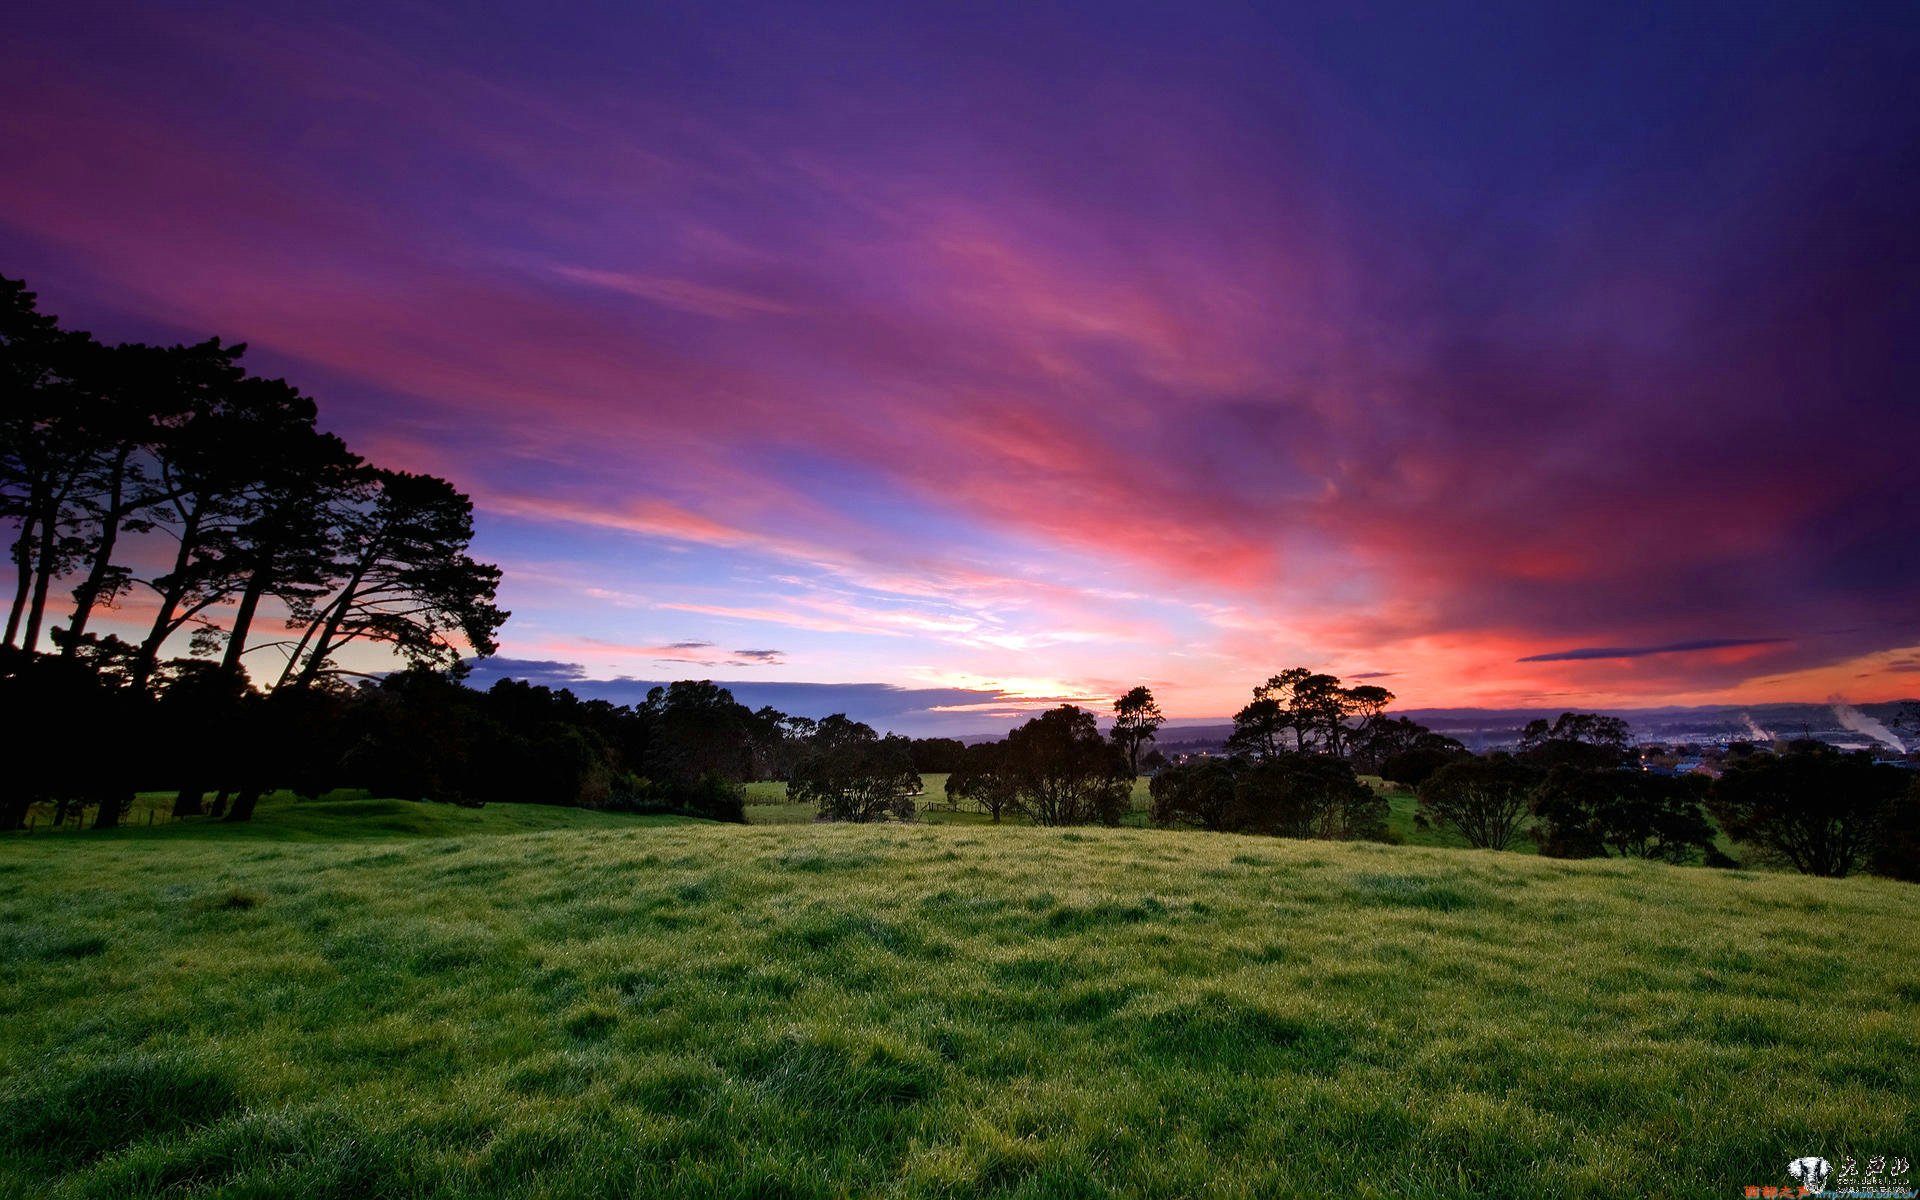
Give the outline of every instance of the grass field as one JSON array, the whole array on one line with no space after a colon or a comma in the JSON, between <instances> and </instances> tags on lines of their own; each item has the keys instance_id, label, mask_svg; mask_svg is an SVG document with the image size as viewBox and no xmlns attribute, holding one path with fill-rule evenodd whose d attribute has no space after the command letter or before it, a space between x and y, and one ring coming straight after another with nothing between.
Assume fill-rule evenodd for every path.
<instances>
[{"instance_id":1,"label":"grass field","mask_svg":"<svg viewBox=\"0 0 1920 1200\"><path fill-rule=\"evenodd\" d=\"M1393 836L1402 844L1465 848L1465 840L1451 830L1417 828L1414 818L1416 799L1412 792L1370 775L1361 777L1387 798L1390 807L1388 825ZM752 824L786 824L814 822L817 810L813 805L788 803L784 782L763 781L746 784L747 816ZM916 799L921 821L936 824L991 824L990 819L963 806L952 812L946 808L946 774L922 774L923 794ZM1145 777L1136 779L1132 795L1132 812L1122 824L1139 829L1148 826L1149 783ZM1515 840L1511 851L1534 854L1534 843L1523 835ZM1006 823L1023 824L1024 818L1008 817Z\"/></svg>"},{"instance_id":2,"label":"grass field","mask_svg":"<svg viewBox=\"0 0 1920 1200\"><path fill-rule=\"evenodd\" d=\"M1738 1196L1744 1184L1784 1184L1783 1164L1801 1154L1920 1154L1920 889L1907 884L1131 829L1057 831L1018 826L720 826L509 805L471 811L394 801L274 802L250 826L178 825L93 836L12 837L0 850L0 1195L340 1196Z\"/></svg>"}]
</instances>

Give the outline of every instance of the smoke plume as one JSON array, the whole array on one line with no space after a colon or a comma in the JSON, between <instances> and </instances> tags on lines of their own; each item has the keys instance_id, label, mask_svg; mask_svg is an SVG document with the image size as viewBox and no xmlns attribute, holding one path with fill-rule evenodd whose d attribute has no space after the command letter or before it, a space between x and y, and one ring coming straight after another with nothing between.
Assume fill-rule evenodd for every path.
<instances>
[{"instance_id":1,"label":"smoke plume","mask_svg":"<svg viewBox=\"0 0 1920 1200\"><path fill-rule=\"evenodd\" d=\"M1845 728L1872 738L1897 753L1906 753L1906 746L1884 724L1848 704L1841 697L1831 697L1829 701L1837 718Z\"/></svg>"}]
</instances>

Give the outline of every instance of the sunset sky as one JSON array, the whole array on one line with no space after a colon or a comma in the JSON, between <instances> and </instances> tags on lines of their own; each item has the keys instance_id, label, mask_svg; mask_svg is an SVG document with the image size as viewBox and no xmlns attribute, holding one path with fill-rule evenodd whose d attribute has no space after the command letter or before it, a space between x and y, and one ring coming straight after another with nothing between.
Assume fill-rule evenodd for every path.
<instances>
[{"instance_id":1,"label":"sunset sky","mask_svg":"<svg viewBox=\"0 0 1920 1200\"><path fill-rule=\"evenodd\" d=\"M1032 704L1151 686L1174 717L1225 717L1260 678L1294 663L1376 681L1411 705L1586 707L1920 696L1920 4L1592 5L867 5L32 5L11 13L0 47L0 273L28 279L45 309L108 340L245 340L254 370L287 377L320 400L322 422L376 462L446 475L476 500L479 555L504 567L502 670L547 682L683 678L854 686L763 690L784 709L851 712L902 730L994 731Z\"/></svg>"}]
</instances>

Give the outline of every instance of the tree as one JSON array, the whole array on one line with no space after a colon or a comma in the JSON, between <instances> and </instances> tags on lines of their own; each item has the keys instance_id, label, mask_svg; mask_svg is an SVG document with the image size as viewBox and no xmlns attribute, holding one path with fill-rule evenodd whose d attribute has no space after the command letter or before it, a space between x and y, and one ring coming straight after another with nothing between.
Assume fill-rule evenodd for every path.
<instances>
[{"instance_id":1,"label":"tree","mask_svg":"<svg viewBox=\"0 0 1920 1200\"><path fill-rule=\"evenodd\" d=\"M1879 830L1869 868L1875 874L1912 882L1920 882L1920 772L1908 771L1913 777L1904 800L1893 804L1891 813L1883 822Z\"/></svg>"},{"instance_id":2,"label":"tree","mask_svg":"<svg viewBox=\"0 0 1920 1200\"><path fill-rule=\"evenodd\" d=\"M1461 742L1450 737L1423 731L1411 744L1385 757L1380 763L1379 772L1385 779L1415 790L1435 772L1449 763L1472 757Z\"/></svg>"},{"instance_id":3,"label":"tree","mask_svg":"<svg viewBox=\"0 0 1920 1200\"><path fill-rule=\"evenodd\" d=\"M1661 776L1626 770L1588 770L1563 765L1552 769L1528 799L1535 823L1530 832L1543 855L1570 858L1610 855L1686 863L1704 855L1714 846L1714 830L1703 807L1707 781L1698 776Z\"/></svg>"},{"instance_id":4,"label":"tree","mask_svg":"<svg viewBox=\"0 0 1920 1200\"><path fill-rule=\"evenodd\" d=\"M1191 823L1212 831L1224 831L1230 828L1235 806L1235 764L1230 759L1207 758L1164 768L1156 774L1149 785L1150 798L1149 819L1154 825L1165 826Z\"/></svg>"},{"instance_id":5,"label":"tree","mask_svg":"<svg viewBox=\"0 0 1920 1200\"><path fill-rule=\"evenodd\" d=\"M1564 765L1593 769L1621 767L1631 755L1632 743L1631 727L1623 719L1599 714L1564 712L1550 724L1544 719L1533 719L1522 730L1519 757L1543 769Z\"/></svg>"},{"instance_id":6,"label":"tree","mask_svg":"<svg viewBox=\"0 0 1920 1200\"><path fill-rule=\"evenodd\" d=\"M1006 766L1006 742L967 745L947 780L946 791L950 802L967 802L989 815L994 823L1000 823L1004 814L1017 808L1018 782Z\"/></svg>"},{"instance_id":7,"label":"tree","mask_svg":"<svg viewBox=\"0 0 1920 1200\"><path fill-rule=\"evenodd\" d=\"M821 720L812 749L797 763L787 792L795 802L816 803L821 819L860 822L879 820L889 815L904 821L914 816L913 796L920 790L920 776L913 769L910 740L895 734L882 738L871 727L838 714Z\"/></svg>"},{"instance_id":8,"label":"tree","mask_svg":"<svg viewBox=\"0 0 1920 1200\"><path fill-rule=\"evenodd\" d=\"M912 739L912 753L916 771L925 774L937 774L950 773L956 769L966 750L966 745L957 739L945 737Z\"/></svg>"},{"instance_id":9,"label":"tree","mask_svg":"<svg viewBox=\"0 0 1920 1200\"><path fill-rule=\"evenodd\" d=\"M731 691L705 680L676 682L650 690L637 715L644 729L638 754L640 768L651 778L687 787L705 776L744 779L751 765L753 748L752 725L753 713L734 699Z\"/></svg>"},{"instance_id":10,"label":"tree","mask_svg":"<svg viewBox=\"0 0 1920 1200\"><path fill-rule=\"evenodd\" d=\"M280 683L306 687L323 674L335 671L334 656L351 643L362 640L390 645L410 666L457 667L464 649L482 657L495 651L494 633L509 615L492 604L500 577L499 568L473 560L466 552L473 536L471 500L437 477L376 469L364 473L364 490L336 524L336 557L330 572L336 584L325 596L303 598L294 609L294 621L306 627L291 651Z\"/></svg>"},{"instance_id":11,"label":"tree","mask_svg":"<svg viewBox=\"0 0 1920 1200\"><path fill-rule=\"evenodd\" d=\"M1527 798L1533 778L1525 766L1504 755L1490 758L1474 758L1451 763L1439 769L1419 787L1416 819L1424 826L1442 826L1454 828L1472 847L1504 850L1510 845L1528 811Z\"/></svg>"},{"instance_id":12,"label":"tree","mask_svg":"<svg viewBox=\"0 0 1920 1200\"><path fill-rule=\"evenodd\" d=\"M1100 736L1094 714L1072 705L1064 705L1032 719L1008 735L1003 767L1013 779L1019 807L1037 824L1053 826L1098 822L1114 825L1128 809L1133 777L1121 752Z\"/></svg>"},{"instance_id":13,"label":"tree","mask_svg":"<svg viewBox=\"0 0 1920 1200\"><path fill-rule=\"evenodd\" d=\"M1909 778L1898 768L1875 765L1866 752L1843 753L1816 742L1803 742L1778 755L1754 755L1731 764L1711 787L1707 808L1732 838L1755 846L1763 856L1787 863L1805 874L1842 878L1874 860L1886 846L1898 840L1913 818Z\"/></svg>"},{"instance_id":14,"label":"tree","mask_svg":"<svg viewBox=\"0 0 1920 1200\"><path fill-rule=\"evenodd\" d=\"M1139 762L1142 745L1154 741L1158 729L1163 725L1165 720L1150 690L1144 684L1131 689L1114 703L1115 721L1110 734L1113 742L1125 752L1130 772L1136 776L1139 772Z\"/></svg>"},{"instance_id":15,"label":"tree","mask_svg":"<svg viewBox=\"0 0 1920 1200\"><path fill-rule=\"evenodd\" d=\"M260 603L271 596L291 610L302 609L328 590L333 578L336 525L341 513L356 500L366 465L336 437L296 424L280 432L273 455L258 466L259 480L252 486L247 509L222 545L224 564L238 585L237 604L228 632L222 668L239 674ZM264 388L285 388L276 382Z\"/></svg>"},{"instance_id":16,"label":"tree","mask_svg":"<svg viewBox=\"0 0 1920 1200\"><path fill-rule=\"evenodd\" d=\"M1426 744L1459 746L1458 742L1433 733L1424 726L1405 717L1388 718L1382 714L1367 720L1355 732L1350 747L1350 757L1357 770L1384 775L1386 761L1396 756Z\"/></svg>"},{"instance_id":17,"label":"tree","mask_svg":"<svg viewBox=\"0 0 1920 1200\"><path fill-rule=\"evenodd\" d=\"M1296 666L1275 675L1253 689L1253 701L1234 715L1234 730L1227 742L1228 753L1259 759L1272 758L1285 750L1284 736L1289 730L1294 733L1294 750L1304 749L1309 732L1300 725L1298 710L1294 702L1297 689L1314 674L1308 669Z\"/></svg>"},{"instance_id":18,"label":"tree","mask_svg":"<svg viewBox=\"0 0 1920 1200\"><path fill-rule=\"evenodd\" d=\"M52 580L73 569L79 548L72 530L78 494L94 465L97 434L86 392L101 350L87 335L60 330L54 318L38 312L35 295L20 281L0 276L0 385L5 404L0 404L0 518L16 527L10 550L15 570L15 590L7 620L4 643L36 651Z\"/></svg>"},{"instance_id":19,"label":"tree","mask_svg":"<svg viewBox=\"0 0 1920 1200\"><path fill-rule=\"evenodd\" d=\"M1294 752L1317 750L1339 757L1347 755L1354 736L1365 737L1370 728L1384 721L1384 710L1396 698L1389 690L1373 685L1343 686L1338 677L1297 666L1278 673L1253 690L1254 701L1234 715L1235 730L1226 744L1230 753L1265 760L1284 752L1284 734L1291 732Z\"/></svg>"},{"instance_id":20,"label":"tree","mask_svg":"<svg viewBox=\"0 0 1920 1200\"><path fill-rule=\"evenodd\" d=\"M205 613L231 599L239 583L229 538L251 512L261 465L286 452L291 439L313 435L315 411L311 400L288 388L251 385L238 361L245 346L224 346L216 339L195 346L176 348L166 359L168 366L153 445L159 495L146 511L150 527L173 542L171 553L159 557L158 571L132 580L152 592L155 614L136 654L133 669L135 687L145 687L160 660L163 647L177 633L191 625L212 634L217 631Z\"/></svg>"},{"instance_id":21,"label":"tree","mask_svg":"<svg viewBox=\"0 0 1920 1200\"><path fill-rule=\"evenodd\" d=\"M1229 827L1242 831L1299 838L1387 840L1388 802L1357 779L1349 764L1331 756L1291 753L1248 766L1236 779Z\"/></svg>"},{"instance_id":22,"label":"tree","mask_svg":"<svg viewBox=\"0 0 1920 1200\"><path fill-rule=\"evenodd\" d=\"M1236 713L1233 718L1234 728L1226 743L1226 750L1233 755L1267 760L1284 752L1283 736L1293 726L1290 716L1280 702L1271 696L1261 696L1257 688L1255 699Z\"/></svg>"}]
</instances>

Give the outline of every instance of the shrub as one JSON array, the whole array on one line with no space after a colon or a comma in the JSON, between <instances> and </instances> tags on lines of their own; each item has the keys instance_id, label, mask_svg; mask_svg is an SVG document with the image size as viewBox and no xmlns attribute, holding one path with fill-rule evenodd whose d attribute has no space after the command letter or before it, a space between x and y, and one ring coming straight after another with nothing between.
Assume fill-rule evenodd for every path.
<instances>
[{"instance_id":1,"label":"shrub","mask_svg":"<svg viewBox=\"0 0 1920 1200\"><path fill-rule=\"evenodd\" d=\"M1521 764L1503 755L1489 758L1475 758L1452 763L1438 770L1421 785L1416 820L1425 825L1439 825L1455 829L1472 847L1504 850L1510 845L1528 811L1527 798L1533 775Z\"/></svg>"},{"instance_id":2,"label":"shrub","mask_svg":"<svg viewBox=\"0 0 1920 1200\"><path fill-rule=\"evenodd\" d=\"M1123 753L1100 735L1093 713L1067 704L1032 719L1008 735L1001 767L1013 784L1018 805L1037 824L1050 826L1093 823L1117 824L1129 807L1133 775Z\"/></svg>"},{"instance_id":3,"label":"shrub","mask_svg":"<svg viewBox=\"0 0 1920 1200\"><path fill-rule=\"evenodd\" d=\"M1149 818L1154 825L1196 824L1205 829L1217 831L1228 829L1234 806L1235 774L1232 762L1224 759L1201 759L1192 762L1163 768L1151 779Z\"/></svg>"},{"instance_id":4,"label":"shrub","mask_svg":"<svg viewBox=\"0 0 1920 1200\"><path fill-rule=\"evenodd\" d=\"M1783 862L1806 874L1841 878L1869 863L1897 876L1911 878L1914 870L1910 855L1904 864L1896 861L1903 843L1911 844L1916 819L1911 779L1896 767L1876 766L1864 752L1843 753L1817 743L1797 744L1783 755L1753 755L1731 765L1713 786L1707 804L1731 837L1754 845L1764 857Z\"/></svg>"},{"instance_id":5,"label":"shrub","mask_svg":"<svg viewBox=\"0 0 1920 1200\"><path fill-rule=\"evenodd\" d=\"M915 815L913 798L922 785L914 768L909 740L894 734L881 739L870 726L838 716L823 719L808 751L795 766L789 785L789 797L795 801L816 804L821 819L862 822L882 819L888 815L906 821Z\"/></svg>"},{"instance_id":6,"label":"shrub","mask_svg":"<svg viewBox=\"0 0 1920 1200\"><path fill-rule=\"evenodd\" d=\"M1229 827L1242 831L1291 837L1345 840L1387 840L1388 802L1358 780L1346 761L1323 755L1293 753L1283 754L1243 769L1235 782Z\"/></svg>"},{"instance_id":7,"label":"shrub","mask_svg":"<svg viewBox=\"0 0 1920 1200\"><path fill-rule=\"evenodd\" d=\"M1697 776L1657 776L1626 770L1587 770L1563 765L1553 769L1529 796L1529 807L1537 822L1530 832L1543 855L1567 858L1598 857L1610 854L1684 864L1713 847L1714 830L1702 806L1707 781Z\"/></svg>"}]
</instances>

